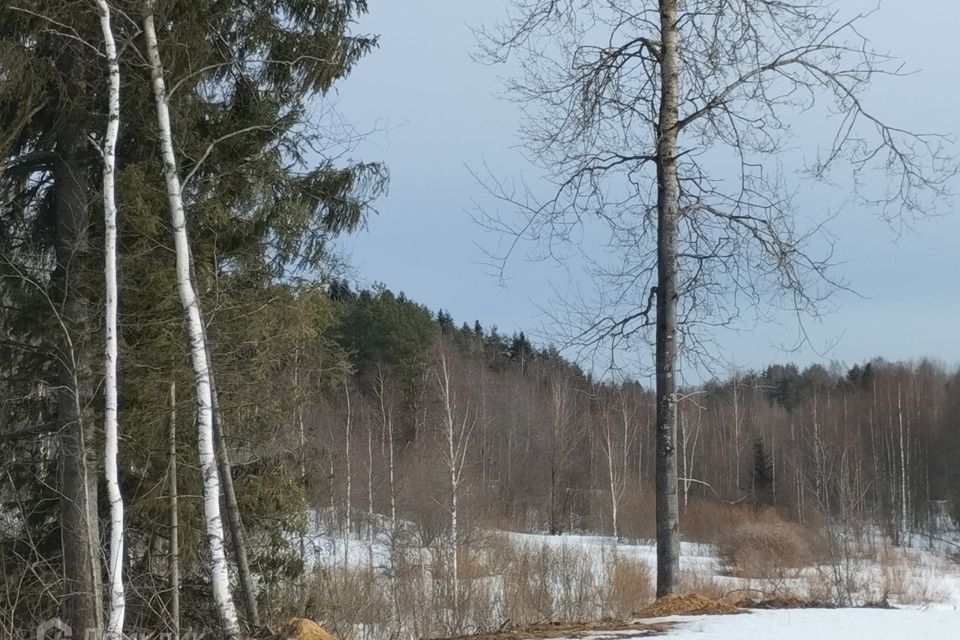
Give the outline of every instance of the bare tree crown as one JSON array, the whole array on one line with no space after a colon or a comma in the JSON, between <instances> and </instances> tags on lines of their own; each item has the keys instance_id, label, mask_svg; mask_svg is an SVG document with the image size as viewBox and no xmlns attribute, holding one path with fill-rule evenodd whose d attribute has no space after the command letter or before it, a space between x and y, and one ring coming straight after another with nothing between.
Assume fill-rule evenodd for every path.
<instances>
[{"instance_id":1,"label":"bare tree crown","mask_svg":"<svg viewBox=\"0 0 960 640\"><path fill-rule=\"evenodd\" d=\"M867 105L866 91L875 77L903 75L902 64L874 48L859 27L871 13L854 13L826 0L688 0L679 4L679 113L676 127L679 189L678 250L678 294L681 342L687 354L709 355L709 328L736 324L749 308L758 317L771 310L790 310L801 318L817 316L832 293L847 286L833 274L833 243L821 214L816 222L804 223L797 191L806 180L842 186L854 199L897 227L946 203L956 167L946 152L952 140L942 135L917 132L891 125ZM623 344L635 337L646 337L656 273L656 177L661 89L660 9L654 1L514 0L510 17L502 25L478 31L482 60L492 63L513 62L518 72L507 81L507 96L522 105L522 135L529 158L545 174L549 190L501 180L489 173L480 178L487 190L521 216L480 213L481 223L509 239L505 249L490 256L501 269L522 239L531 240L546 256L561 257L580 241L585 226L601 221L608 238L605 248L612 259L585 256L599 293L597 300L572 302L562 323L570 346L593 350L599 343ZM825 116L824 144L801 172L792 123L807 113Z\"/></svg>"}]
</instances>

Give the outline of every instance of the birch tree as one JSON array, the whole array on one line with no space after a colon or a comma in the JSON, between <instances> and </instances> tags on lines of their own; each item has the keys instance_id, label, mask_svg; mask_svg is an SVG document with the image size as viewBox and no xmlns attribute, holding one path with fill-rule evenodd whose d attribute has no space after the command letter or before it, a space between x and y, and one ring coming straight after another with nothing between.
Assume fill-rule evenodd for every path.
<instances>
[{"instance_id":1,"label":"birch tree","mask_svg":"<svg viewBox=\"0 0 960 640\"><path fill-rule=\"evenodd\" d=\"M0 2L0 361L1 431L36 430L36 450L51 457L42 482L23 484L23 513L45 523L40 551L3 557L6 576L42 566L30 579L46 586L29 606L45 619L57 614L76 631L100 637L106 628L109 521L105 516L102 553L96 481L104 463L101 322L106 297L100 211L101 151L109 86L97 0ZM156 27L168 91L184 199L188 213L195 292L205 300L223 410L238 450L254 442L246 431L261 428L245 409L265 386L248 375L249 353L275 352L280 323L264 324L253 340L231 341L233 317L249 326L275 314L265 303L285 287L275 285L288 268L324 269L329 263L328 239L363 224L371 200L385 184L385 169L379 164L348 159L346 150L359 134L316 108L320 97L345 77L376 44L376 37L357 32L356 19L367 11L366 4L323 0L282 0L276 3L228 1L156 2ZM143 49L138 22L142 1L108 1L111 8L123 82L122 129L116 172L121 254L118 258L119 297L123 299L119 423L123 425L123 467L140 488L165 484L165 466L153 463L167 454L153 419L166 413L166 381L189 376L189 360L183 358L182 313L168 293L177 289L172 232L156 214L167 206L163 175L151 169L157 158L155 103L145 52L130 54L132 45ZM159 628L163 614L151 589L129 589L129 584L156 584L156 543L165 536L166 507L133 491L125 494L126 627ZM290 501L249 512L245 525L254 536L280 532L295 508ZM208 580L210 574L193 563L202 514L181 510L183 574ZM257 486L283 492L289 477L279 464L257 469ZM255 400L272 402L269 411L289 412L289 386L278 385ZM192 619L208 605L185 599L182 619ZM253 495L237 484L239 505L246 510ZM242 356L217 346L243 344ZM230 314L217 309L228 290ZM257 546L258 553L283 553ZM15 446L35 445L25 438Z\"/></svg>"},{"instance_id":2,"label":"birch tree","mask_svg":"<svg viewBox=\"0 0 960 640\"><path fill-rule=\"evenodd\" d=\"M224 547L224 536L220 505L220 484L213 433L214 426L213 403L205 336L198 299L192 279L190 249L180 177L178 172L167 95L153 14L154 0L145 0L142 21L156 105L156 113L171 225L173 229L176 255L177 288L184 314L191 361L194 374L197 408L198 452L203 484L203 506L210 557L211 580L224 634L229 638L237 638L240 634L238 619L230 588L229 570Z\"/></svg>"},{"instance_id":3,"label":"birch tree","mask_svg":"<svg viewBox=\"0 0 960 640\"><path fill-rule=\"evenodd\" d=\"M471 437L477 422L477 413L468 406L458 395L452 385L451 369L445 348L441 345L439 349L439 357L434 375L438 387L442 409L442 456L449 485L448 515L449 519L449 544L448 549L453 618L450 622L451 631L459 631L461 624L461 597L459 560L458 556L460 547L460 513L459 508L464 467L467 461Z\"/></svg>"},{"instance_id":4,"label":"birch tree","mask_svg":"<svg viewBox=\"0 0 960 640\"><path fill-rule=\"evenodd\" d=\"M614 351L653 347L657 402L656 437L657 594L673 592L679 575L679 524L676 444L678 355L691 364L717 357L714 328L738 324L747 310L795 313L799 319L816 316L831 293L844 285L833 275L830 239L822 222L805 226L797 216L796 185L781 163L792 147L791 120L815 110L830 126L820 151L801 179L839 183L890 222L929 212L948 194L947 182L956 170L943 153L945 139L887 124L867 105L866 90L877 75L897 75L901 68L887 56L874 51L859 27L866 16L823 0L792 4L775 0L610 0L599 4L567 0L514 0L503 24L480 30L481 58L494 64L514 60L519 70L507 83L507 95L521 104L524 116L521 133L530 156L547 179L542 188L481 177L490 193L517 211L517 217L483 216L484 225L511 239L506 252L492 255L503 266L520 239L532 240L546 256L563 257L585 248L587 269L597 282L597 296L573 307L567 346L588 349L614 341ZM598 235L595 224L611 237L597 250L614 255L607 261L580 239ZM859 179L878 172L883 179Z\"/></svg>"},{"instance_id":5,"label":"birch tree","mask_svg":"<svg viewBox=\"0 0 960 640\"><path fill-rule=\"evenodd\" d=\"M168 568L169 588L170 596L168 606L170 621L170 629L174 638L180 637L180 579L179 556L179 510L178 506L179 496L177 477L177 440L176 383L171 381L169 389L168 446L168 525L169 531Z\"/></svg>"},{"instance_id":6,"label":"birch tree","mask_svg":"<svg viewBox=\"0 0 960 640\"><path fill-rule=\"evenodd\" d=\"M639 417L625 382L607 397L603 397L604 402L601 418L603 425L600 442L607 468L607 475L611 504L611 514L613 535L616 540L620 539L619 513L624 494L626 490L630 467L630 457L639 427Z\"/></svg>"},{"instance_id":7,"label":"birch tree","mask_svg":"<svg viewBox=\"0 0 960 640\"><path fill-rule=\"evenodd\" d=\"M123 577L124 538L124 506L119 484L118 444L119 438L117 363L118 357L117 318L118 314L117 251L117 208L115 195L116 173L116 149L120 123L120 72L117 48L113 33L110 8L107 0L97 0L109 74L108 121L102 149L103 167L103 199L105 238L104 257L105 289L105 335L104 380L105 409L104 418L104 463L110 510L110 537L108 561L109 602L105 634L107 638L122 639L125 611L125 599Z\"/></svg>"}]
</instances>

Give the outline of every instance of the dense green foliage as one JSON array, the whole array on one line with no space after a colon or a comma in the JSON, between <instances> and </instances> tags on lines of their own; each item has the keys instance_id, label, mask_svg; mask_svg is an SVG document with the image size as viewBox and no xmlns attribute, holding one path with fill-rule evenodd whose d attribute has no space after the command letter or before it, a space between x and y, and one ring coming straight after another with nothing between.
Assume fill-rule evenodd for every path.
<instances>
[{"instance_id":1,"label":"dense green foliage","mask_svg":"<svg viewBox=\"0 0 960 640\"><path fill-rule=\"evenodd\" d=\"M367 3L315 0L174 2L159 0L155 7L189 227L194 272L205 316L227 440L236 462L236 480L258 566L287 577L301 565L284 542L284 531L303 520L301 477L288 462L293 454L276 432L294 422L298 405L343 382L348 361L333 339L334 309L321 284L335 261L329 240L364 225L371 201L385 188L385 167L343 157L355 134L330 112L324 95L376 46L376 37L356 34L354 24ZM102 228L97 147L106 121L106 76L97 11L93 3L28 1L0 4L0 393L3 397L4 473L0 495L12 523L0 533L5 580L36 564L4 612L3 624L48 617L58 609L60 558L57 468L69 454L57 442L65 425L78 425L95 478L101 438ZM138 21L143 2L120 0L113 3L122 77L119 157L122 483L128 509L127 543L132 625L149 626L163 614L166 450L169 383L177 382L181 505L181 546L186 590L206 588L190 372L173 268L172 243L159 158L153 95ZM207 625L208 598L189 598L184 621ZM82 408L82 420L63 413L66 395ZM77 382L65 389L62 375Z\"/></svg>"}]
</instances>

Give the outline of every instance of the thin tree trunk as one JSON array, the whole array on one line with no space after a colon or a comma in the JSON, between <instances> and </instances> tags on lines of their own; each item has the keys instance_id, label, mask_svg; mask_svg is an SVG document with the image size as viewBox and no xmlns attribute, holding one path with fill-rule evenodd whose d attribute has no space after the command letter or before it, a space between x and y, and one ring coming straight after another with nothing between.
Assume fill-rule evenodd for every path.
<instances>
[{"instance_id":1,"label":"thin tree trunk","mask_svg":"<svg viewBox=\"0 0 960 640\"><path fill-rule=\"evenodd\" d=\"M378 370L378 394L380 405L382 425L387 442L388 452L388 463L390 494L390 516L392 529L396 524L396 502L395 479L394 450L394 437L392 421L392 410L387 410L386 399L385 381L382 370Z\"/></svg>"},{"instance_id":2,"label":"thin tree trunk","mask_svg":"<svg viewBox=\"0 0 960 640\"><path fill-rule=\"evenodd\" d=\"M676 589L679 576L679 560L680 544L676 447L676 384L675 371L677 355L677 234L679 195L677 168L677 140L679 73L678 30L678 0L660 0L661 61L660 70L661 92L657 130L658 228L657 264L656 373L657 408L656 485L657 575L657 597L673 593Z\"/></svg>"},{"instance_id":3,"label":"thin tree trunk","mask_svg":"<svg viewBox=\"0 0 960 640\"><path fill-rule=\"evenodd\" d=\"M120 121L120 71L111 22L110 8L106 0L97 0L109 71L108 120L102 152L103 158L103 197L105 232L104 259L105 291L106 295L105 310L104 387L105 402L104 425L104 467L110 507L110 537L108 563L109 602L106 638L122 638L125 612L125 597L122 571L124 539L124 505L119 483L118 443L119 435L117 370L118 366L118 347L117 326L118 304L117 263L117 209L115 195L116 148Z\"/></svg>"},{"instance_id":4,"label":"thin tree trunk","mask_svg":"<svg viewBox=\"0 0 960 640\"><path fill-rule=\"evenodd\" d=\"M373 467L373 449L372 426L368 421L367 424L367 488L367 500L368 504L367 512L369 524L368 525L368 532L372 540L373 534L374 498Z\"/></svg>"},{"instance_id":5,"label":"thin tree trunk","mask_svg":"<svg viewBox=\"0 0 960 640\"><path fill-rule=\"evenodd\" d=\"M300 390L299 373L301 355L299 346L295 353L294 386L297 396L296 411L299 442L298 463L299 463L300 483L303 493L304 505L303 503L304 512L309 514L311 509L307 489L306 462L306 441L302 394ZM299 551L301 559L306 557L306 543L307 529L303 528L299 541ZM301 589L305 581L306 575L302 574L300 579Z\"/></svg>"},{"instance_id":6,"label":"thin tree trunk","mask_svg":"<svg viewBox=\"0 0 960 640\"><path fill-rule=\"evenodd\" d=\"M476 418L471 425L468 408L464 407L464 416L461 422L456 416L455 398L451 387L448 363L442 350L440 356L440 370L436 373L444 408L444 433L446 448L445 455L450 486L449 516L450 520L450 540L449 549L451 578L452 610L451 631L459 633L461 626L461 615L459 563L458 555L460 538L459 521L459 489L462 479L462 473L468 449L469 440L476 423Z\"/></svg>"},{"instance_id":7,"label":"thin tree trunk","mask_svg":"<svg viewBox=\"0 0 960 640\"><path fill-rule=\"evenodd\" d=\"M178 501L177 470L176 413L176 383L171 381L169 395L170 409L169 416L168 451L169 467L168 471L169 477L169 562L168 560L170 588L169 614L171 619L171 632L174 638L180 638L180 603L179 598L180 592L179 550Z\"/></svg>"},{"instance_id":8,"label":"thin tree trunk","mask_svg":"<svg viewBox=\"0 0 960 640\"><path fill-rule=\"evenodd\" d=\"M374 564L374 553L373 546L375 533L374 520L374 500L373 477L373 452L372 421L365 421L367 428L367 491L368 495L367 524L368 562L371 570L373 570Z\"/></svg>"},{"instance_id":9,"label":"thin tree trunk","mask_svg":"<svg viewBox=\"0 0 960 640\"><path fill-rule=\"evenodd\" d=\"M74 123L67 122L57 140L58 156L54 164L55 190L54 194L56 262L51 284L55 299L61 301L60 317L63 334L58 350L58 393L57 422L59 429L59 458L58 481L64 587L61 603L61 619L78 634L88 633L99 638L103 628L103 611L97 506L97 482L91 470L93 453L83 417L81 398L81 358L71 336L71 327L88 327L88 316L84 301L70 282L69 265L87 250L86 230L89 223L86 198L89 187L86 181L82 150L86 144ZM72 67L68 61L62 73L69 76Z\"/></svg>"},{"instance_id":10,"label":"thin tree trunk","mask_svg":"<svg viewBox=\"0 0 960 640\"><path fill-rule=\"evenodd\" d=\"M215 446L212 389L203 327L199 303L191 276L190 253L183 202L173 143L173 138L162 66L153 16L153 0L146 0L144 4L143 25L156 105L158 126L171 219L175 239L177 284L189 339L190 355L196 383L198 439L198 453L202 479L203 508L210 555L211 581L224 635L228 638L238 638L240 634L237 614L230 588L229 568L224 547L224 536L219 497L220 483Z\"/></svg>"},{"instance_id":11,"label":"thin tree trunk","mask_svg":"<svg viewBox=\"0 0 960 640\"><path fill-rule=\"evenodd\" d=\"M603 417L604 427L604 436L602 444L607 463L608 473L608 479L611 505L611 510L612 532L615 544L619 541L618 512L617 472L615 468L614 457L613 435L611 429L611 420L609 414L609 409L607 409Z\"/></svg>"},{"instance_id":12,"label":"thin tree trunk","mask_svg":"<svg viewBox=\"0 0 960 640\"><path fill-rule=\"evenodd\" d=\"M903 536L907 535L909 527L908 492L906 444L901 395L901 386L898 382L897 391L898 437L899 442L900 492L901 498L900 509L901 531Z\"/></svg>"},{"instance_id":13,"label":"thin tree trunk","mask_svg":"<svg viewBox=\"0 0 960 640\"><path fill-rule=\"evenodd\" d=\"M245 534L232 476L229 456L223 433L223 422L214 375L212 369L212 358L207 350L213 408L214 424L213 432L217 450L217 459L218 469L222 480L224 501L227 513L227 521L232 541L245 610L249 627L255 631L261 630L261 626L256 598L256 588L249 563Z\"/></svg>"},{"instance_id":14,"label":"thin tree trunk","mask_svg":"<svg viewBox=\"0 0 960 640\"><path fill-rule=\"evenodd\" d=\"M346 411L347 409L345 436L346 488L346 505L345 520L346 534L344 540L344 568L349 569L349 557L350 537L352 533L352 521L351 517L352 495L351 460L350 442L351 443L352 412L349 386L345 381L344 385L346 400Z\"/></svg>"}]
</instances>

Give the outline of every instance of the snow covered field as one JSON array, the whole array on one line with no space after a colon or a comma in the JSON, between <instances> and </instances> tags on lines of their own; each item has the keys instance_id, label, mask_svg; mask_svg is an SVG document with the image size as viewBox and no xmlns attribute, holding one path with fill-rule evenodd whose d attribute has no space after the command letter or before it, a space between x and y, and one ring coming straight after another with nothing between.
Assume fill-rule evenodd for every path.
<instances>
[{"instance_id":1,"label":"snow covered field","mask_svg":"<svg viewBox=\"0 0 960 640\"><path fill-rule=\"evenodd\" d=\"M816 609L755 611L741 615L662 618L662 620L676 621L676 626L664 637L674 640L857 640L921 640L925 639L948 640L960 635L960 610L938 607L925 609L908 608L887 610L869 609Z\"/></svg>"},{"instance_id":2,"label":"snow covered field","mask_svg":"<svg viewBox=\"0 0 960 640\"><path fill-rule=\"evenodd\" d=\"M774 577L750 578L733 576L713 545L684 542L681 549L681 591L696 591L710 597L730 600L780 598L855 605L886 600L894 609L861 608L756 610L740 615L657 618L643 622L665 620L676 624L665 637L719 640L800 640L951 638L960 636L960 564L948 556L954 544L937 545L918 537L910 547L894 547L877 536L851 543L845 556L832 562L824 559L811 566L788 568ZM531 598L541 609L532 610L535 620L595 621L607 616L621 619L642 608L652 599L652 584L635 591L636 582L618 586L616 573L623 560L645 569L642 579L649 583L655 574L656 554L652 541L618 542L600 535L552 535L496 531L474 531L469 538L471 565L461 580L470 596L486 598L472 603L468 629L495 629L506 619L522 625L524 619L515 615L517 607L529 606ZM378 527L347 539L321 528L310 534L307 552L311 562L334 570L348 567L351 572L367 572L382 590L388 587L391 568L399 553L405 563L422 567L420 590L426 598L411 610L426 611L432 603L436 562L445 555L443 540L434 539L432 545L422 545L413 527L406 522L402 544ZM520 586L536 588L540 582L543 592L516 605L518 570L530 578ZM585 636L598 639L636 637L638 633L607 631ZM355 625L356 637L367 637Z\"/></svg>"}]
</instances>

